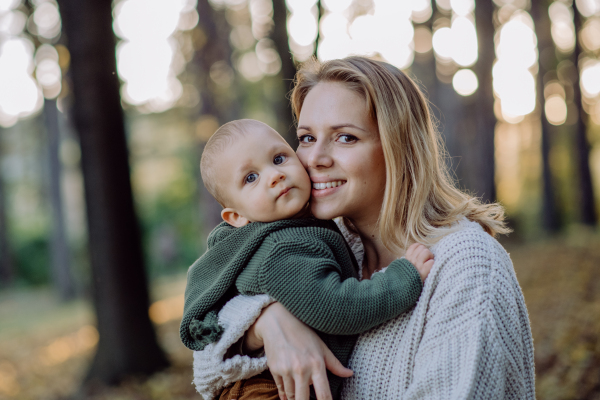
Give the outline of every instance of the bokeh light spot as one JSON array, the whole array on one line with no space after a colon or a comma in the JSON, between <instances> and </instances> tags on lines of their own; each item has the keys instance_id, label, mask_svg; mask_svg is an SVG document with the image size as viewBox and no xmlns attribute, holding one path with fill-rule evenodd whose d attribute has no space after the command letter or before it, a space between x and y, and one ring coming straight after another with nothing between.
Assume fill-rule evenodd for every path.
<instances>
[{"instance_id":1,"label":"bokeh light spot","mask_svg":"<svg viewBox=\"0 0 600 400\"><path fill-rule=\"evenodd\" d=\"M549 122L554 125L559 125L563 124L566 120L567 116L567 106L565 102L564 98L559 95L551 95L546 99L545 106L545 111L546 117Z\"/></svg>"},{"instance_id":2,"label":"bokeh light spot","mask_svg":"<svg viewBox=\"0 0 600 400\"><path fill-rule=\"evenodd\" d=\"M478 86L478 81L477 77L473 71L469 69L463 69L456 72L452 80L453 87L457 93L463 96L468 96L472 94L477 90Z\"/></svg>"}]
</instances>

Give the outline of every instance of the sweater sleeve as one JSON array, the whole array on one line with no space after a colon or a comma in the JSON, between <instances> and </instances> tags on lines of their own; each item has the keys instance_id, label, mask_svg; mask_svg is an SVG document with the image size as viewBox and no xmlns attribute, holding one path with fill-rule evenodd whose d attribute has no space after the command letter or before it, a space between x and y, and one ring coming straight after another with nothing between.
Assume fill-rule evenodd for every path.
<instances>
[{"instance_id":1,"label":"sweater sleeve","mask_svg":"<svg viewBox=\"0 0 600 400\"><path fill-rule=\"evenodd\" d=\"M358 334L399 315L415 305L421 293L422 281L416 268L406 259L395 260L387 269L385 273L376 274L369 280L359 281L355 278L341 279L341 269L331 248L321 240L312 240L306 239L301 242L290 240L279 241L273 247L270 254L266 257L259 276L259 283L264 291L282 304L295 316L314 329L330 334L347 335Z\"/></svg>"},{"instance_id":2,"label":"sweater sleeve","mask_svg":"<svg viewBox=\"0 0 600 400\"><path fill-rule=\"evenodd\" d=\"M415 353L411 377L407 377L405 399L409 400L448 399L497 399L512 398L535 399L534 386L533 348L525 303L508 255L489 235L482 232L470 237L464 236L462 243L456 243L448 257L442 256L435 261L440 263L428 278L424 292L431 295L427 304L419 305L427 309L422 318L423 333ZM509 394L519 393L516 398Z\"/></svg>"},{"instance_id":3,"label":"sweater sleeve","mask_svg":"<svg viewBox=\"0 0 600 400\"><path fill-rule=\"evenodd\" d=\"M228 359L224 359L229 348L238 342L248 329L258 318L264 307L275 301L267 295L248 296L238 295L225 304L218 314L219 323L224 328L224 332L217 342L209 344L201 351L194 351L193 372L193 382L198 392L203 400L213 400L225 386L242 379L247 379L267 369L267 362L266 357L253 358L245 355L236 355Z\"/></svg>"}]
</instances>

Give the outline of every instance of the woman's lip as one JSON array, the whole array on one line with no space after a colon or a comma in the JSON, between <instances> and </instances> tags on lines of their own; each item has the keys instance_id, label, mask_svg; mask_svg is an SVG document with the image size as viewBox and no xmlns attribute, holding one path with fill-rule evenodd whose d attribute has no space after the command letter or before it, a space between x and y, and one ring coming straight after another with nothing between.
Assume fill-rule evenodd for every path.
<instances>
[{"instance_id":1,"label":"woman's lip","mask_svg":"<svg viewBox=\"0 0 600 400\"><path fill-rule=\"evenodd\" d=\"M346 180L344 179L336 179L328 177L310 177L311 182L314 183L324 183L337 181L341 181L346 182Z\"/></svg>"},{"instance_id":2,"label":"woman's lip","mask_svg":"<svg viewBox=\"0 0 600 400\"><path fill-rule=\"evenodd\" d=\"M341 185L334 188L318 189L314 189L314 187L311 191L311 197L313 197L318 198L327 196L332 194L345 185Z\"/></svg>"}]
</instances>

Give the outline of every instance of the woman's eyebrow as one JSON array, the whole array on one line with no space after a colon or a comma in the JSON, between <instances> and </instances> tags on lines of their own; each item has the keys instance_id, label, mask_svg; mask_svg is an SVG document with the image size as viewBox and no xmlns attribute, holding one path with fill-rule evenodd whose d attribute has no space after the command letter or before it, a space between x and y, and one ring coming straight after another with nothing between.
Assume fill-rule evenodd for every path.
<instances>
[{"instance_id":1,"label":"woman's eyebrow","mask_svg":"<svg viewBox=\"0 0 600 400\"><path fill-rule=\"evenodd\" d=\"M362 131L367 132L366 130L358 126L351 123L341 123L343 124L339 124L331 126L331 130L337 130L343 128L354 128ZM311 131L310 127L306 126L298 126L297 130L304 130Z\"/></svg>"},{"instance_id":2,"label":"woman's eyebrow","mask_svg":"<svg viewBox=\"0 0 600 400\"><path fill-rule=\"evenodd\" d=\"M354 128L362 131L367 132L366 130L360 127L350 123L345 123L341 124L335 125L330 128L333 130L337 130L343 128Z\"/></svg>"}]
</instances>

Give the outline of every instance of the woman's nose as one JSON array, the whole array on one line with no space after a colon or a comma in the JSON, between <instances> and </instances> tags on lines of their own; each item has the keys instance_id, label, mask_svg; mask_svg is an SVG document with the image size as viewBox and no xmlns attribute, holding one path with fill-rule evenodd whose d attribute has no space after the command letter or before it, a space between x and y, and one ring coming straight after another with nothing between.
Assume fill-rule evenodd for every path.
<instances>
[{"instance_id":1,"label":"woman's nose","mask_svg":"<svg viewBox=\"0 0 600 400\"><path fill-rule=\"evenodd\" d=\"M333 159L330 154L330 147L323 143L316 143L311 149L310 147L307 162L308 160L307 167L317 169L323 168L327 168L331 167L333 163Z\"/></svg>"}]
</instances>

